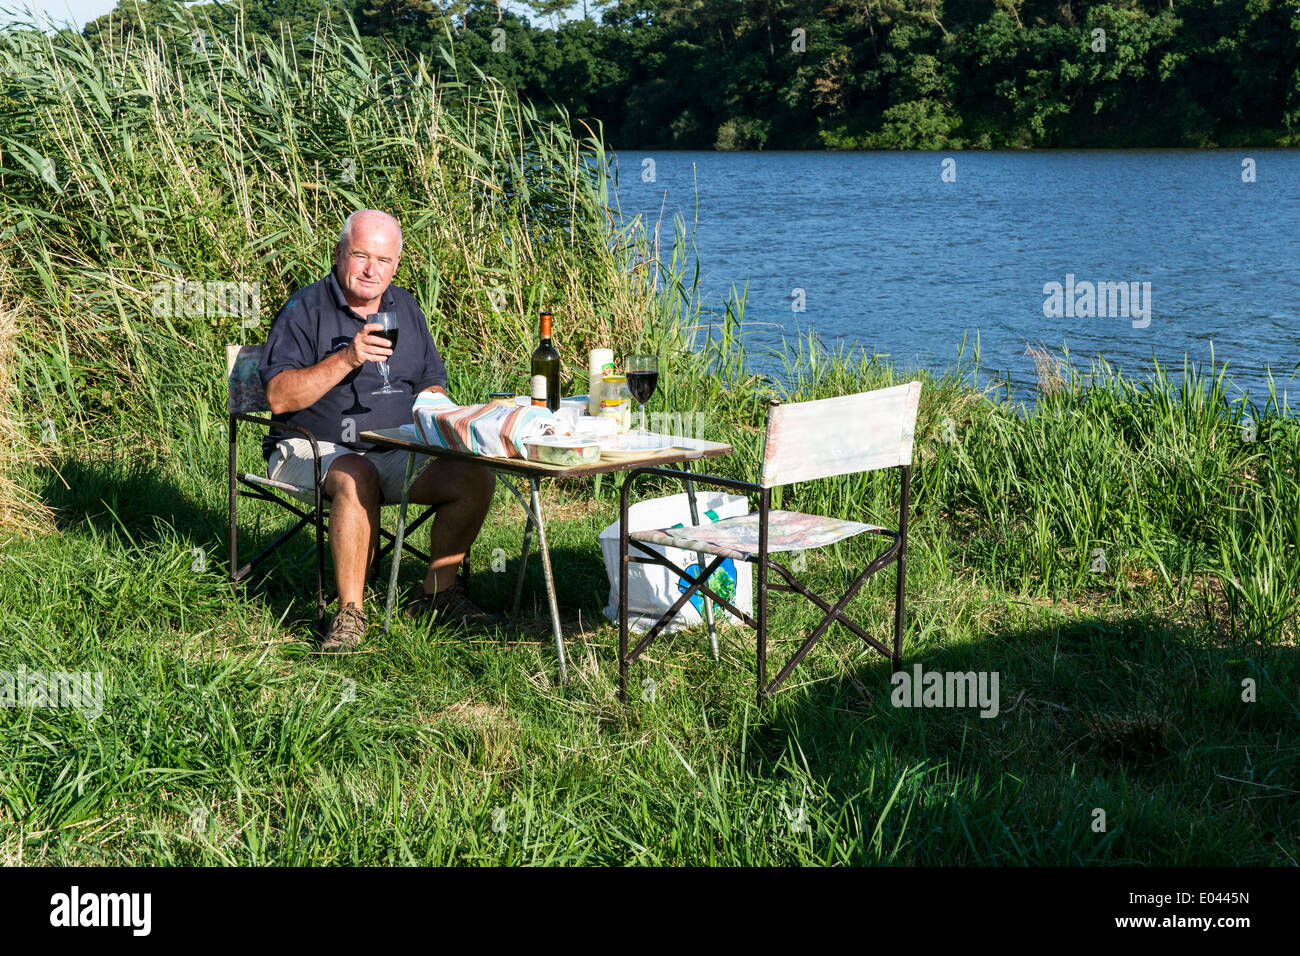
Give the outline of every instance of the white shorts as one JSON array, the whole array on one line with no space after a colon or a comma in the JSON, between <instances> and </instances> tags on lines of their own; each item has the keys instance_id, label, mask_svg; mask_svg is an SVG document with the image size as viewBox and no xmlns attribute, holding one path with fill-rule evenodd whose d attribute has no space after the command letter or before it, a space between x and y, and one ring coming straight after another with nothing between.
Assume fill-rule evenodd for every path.
<instances>
[{"instance_id":1,"label":"white shorts","mask_svg":"<svg viewBox=\"0 0 1300 956\"><path fill-rule=\"evenodd\" d=\"M379 475L383 503L400 503L408 456L406 451L394 449L377 449L370 451L357 451L345 446L317 440L321 463L321 477L323 482L333 461L342 455L359 454L375 466ZM306 490L302 497L312 499L313 461L311 443L305 438L287 438L279 441L267 462L267 475L270 479L290 483ZM417 454L414 475L418 476L428 463L429 456Z\"/></svg>"}]
</instances>

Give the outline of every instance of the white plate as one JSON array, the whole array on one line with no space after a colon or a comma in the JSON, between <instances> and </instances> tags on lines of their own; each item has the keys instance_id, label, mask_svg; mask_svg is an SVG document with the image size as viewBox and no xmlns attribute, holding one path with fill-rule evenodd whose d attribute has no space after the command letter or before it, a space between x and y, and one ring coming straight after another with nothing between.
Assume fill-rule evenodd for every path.
<instances>
[{"instance_id":1,"label":"white plate","mask_svg":"<svg viewBox=\"0 0 1300 956\"><path fill-rule=\"evenodd\" d=\"M620 436L616 442L605 440L601 442L602 456L620 458L640 456L664 451L678 446L672 437L655 433L644 433L630 432Z\"/></svg>"}]
</instances>

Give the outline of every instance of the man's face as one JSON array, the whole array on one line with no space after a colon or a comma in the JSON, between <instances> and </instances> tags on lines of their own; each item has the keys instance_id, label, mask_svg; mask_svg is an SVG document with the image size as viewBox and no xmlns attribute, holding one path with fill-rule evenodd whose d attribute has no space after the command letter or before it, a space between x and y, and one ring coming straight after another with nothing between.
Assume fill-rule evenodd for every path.
<instances>
[{"instance_id":1,"label":"man's face","mask_svg":"<svg viewBox=\"0 0 1300 956\"><path fill-rule=\"evenodd\" d=\"M345 240L337 244L335 266L336 277L350 305L356 308L370 305L378 301L390 284L400 259L397 233L390 223L365 218L354 222Z\"/></svg>"}]
</instances>

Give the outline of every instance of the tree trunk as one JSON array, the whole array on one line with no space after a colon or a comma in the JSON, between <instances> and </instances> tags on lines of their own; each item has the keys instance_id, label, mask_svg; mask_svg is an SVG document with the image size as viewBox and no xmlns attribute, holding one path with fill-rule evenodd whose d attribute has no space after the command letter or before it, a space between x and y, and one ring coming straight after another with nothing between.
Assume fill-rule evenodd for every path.
<instances>
[{"instance_id":1,"label":"tree trunk","mask_svg":"<svg viewBox=\"0 0 1300 956\"><path fill-rule=\"evenodd\" d=\"M775 63L775 51L770 16L770 0L764 0L764 14L766 30L769 47L769 57L771 62Z\"/></svg>"}]
</instances>

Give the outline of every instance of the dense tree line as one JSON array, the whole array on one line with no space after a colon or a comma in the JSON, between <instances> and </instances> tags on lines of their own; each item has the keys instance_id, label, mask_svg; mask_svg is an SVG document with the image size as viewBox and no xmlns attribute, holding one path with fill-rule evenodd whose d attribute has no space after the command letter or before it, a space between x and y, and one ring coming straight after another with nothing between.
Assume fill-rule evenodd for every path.
<instances>
[{"instance_id":1,"label":"dense tree line","mask_svg":"<svg viewBox=\"0 0 1300 956\"><path fill-rule=\"evenodd\" d=\"M309 44L317 17L352 18L376 53L390 43L407 55L440 59L439 46L451 50L462 78L472 78L472 63L546 109L564 108L573 120L601 126L613 147L738 149L1300 145L1300 7L1295 0L757 0L615 0L588 8L589 17L552 24L568 0L532 0L533 21L487 0L241 0L246 24L254 32L287 32L297 44ZM121 34L165 15L166 1L114 13L112 31ZM109 35L109 17L86 26L87 34Z\"/></svg>"}]
</instances>

